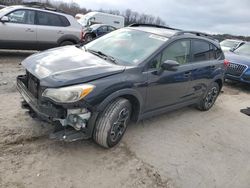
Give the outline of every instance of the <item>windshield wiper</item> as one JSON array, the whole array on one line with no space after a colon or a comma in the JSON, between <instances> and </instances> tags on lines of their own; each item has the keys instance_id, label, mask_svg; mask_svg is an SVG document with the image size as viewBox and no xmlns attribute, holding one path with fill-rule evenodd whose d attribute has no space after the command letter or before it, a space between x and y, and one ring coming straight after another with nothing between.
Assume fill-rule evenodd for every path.
<instances>
[{"instance_id":1,"label":"windshield wiper","mask_svg":"<svg viewBox=\"0 0 250 188\"><path fill-rule=\"evenodd\" d=\"M106 60L108 60L115 64L118 64L117 60L113 57L104 53L103 52L90 49L87 50L87 51L100 57Z\"/></svg>"}]
</instances>

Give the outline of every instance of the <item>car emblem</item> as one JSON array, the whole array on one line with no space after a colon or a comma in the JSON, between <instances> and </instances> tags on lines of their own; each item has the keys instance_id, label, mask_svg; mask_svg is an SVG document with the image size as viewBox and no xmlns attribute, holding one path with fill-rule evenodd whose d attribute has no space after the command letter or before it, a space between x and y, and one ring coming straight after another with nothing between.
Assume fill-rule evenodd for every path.
<instances>
[{"instance_id":1,"label":"car emblem","mask_svg":"<svg viewBox=\"0 0 250 188\"><path fill-rule=\"evenodd\" d=\"M229 64L229 67L236 69L238 68L238 65L236 64Z\"/></svg>"}]
</instances>

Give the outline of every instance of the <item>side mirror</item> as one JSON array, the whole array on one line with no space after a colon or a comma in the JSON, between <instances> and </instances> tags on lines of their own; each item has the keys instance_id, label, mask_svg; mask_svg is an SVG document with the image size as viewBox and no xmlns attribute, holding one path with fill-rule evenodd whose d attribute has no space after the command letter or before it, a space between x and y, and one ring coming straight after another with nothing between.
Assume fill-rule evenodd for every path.
<instances>
[{"instance_id":1,"label":"side mirror","mask_svg":"<svg viewBox=\"0 0 250 188\"><path fill-rule=\"evenodd\" d=\"M0 21L3 23L8 22L10 21L8 17L7 16L3 16Z\"/></svg>"},{"instance_id":2,"label":"side mirror","mask_svg":"<svg viewBox=\"0 0 250 188\"><path fill-rule=\"evenodd\" d=\"M164 70L174 71L178 70L175 68L178 67L180 65L177 61L171 60L167 60L165 61L161 64L161 68Z\"/></svg>"}]
</instances>

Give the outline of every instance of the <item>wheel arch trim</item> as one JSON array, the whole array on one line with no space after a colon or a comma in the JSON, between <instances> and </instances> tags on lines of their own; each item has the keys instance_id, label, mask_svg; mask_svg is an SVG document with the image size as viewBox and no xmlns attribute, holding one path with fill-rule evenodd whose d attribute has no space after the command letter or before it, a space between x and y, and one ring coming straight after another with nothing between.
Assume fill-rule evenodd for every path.
<instances>
[{"instance_id":1,"label":"wheel arch trim","mask_svg":"<svg viewBox=\"0 0 250 188\"><path fill-rule=\"evenodd\" d=\"M119 90L113 93L107 97L97 106L97 110L98 112L103 111L108 104L114 100L119 97L122 97L128 99L131 103L131 99L130 96L138 102L137 104L132 103L131 105L134 106L135 104L136 108L136 113L134 118L132 118L136 121L138 120L139 116L141 113L142 106L144 105L143 98L139 93L139 92L133 89L121 89L123 90Z\"/></svg>"},{"instance_id":2,"label":"wheel arch trim","mask_svg":"<svg viewBox=\"0 0 250 188\"><path fill-rule=\"evenodd\" d=\"M57 44L60 45L62 42L67 41L71 41L76 43L76 44L80 42L80 39L73 35L64 35L57 40Z\"/></svg>"}]
</instances>

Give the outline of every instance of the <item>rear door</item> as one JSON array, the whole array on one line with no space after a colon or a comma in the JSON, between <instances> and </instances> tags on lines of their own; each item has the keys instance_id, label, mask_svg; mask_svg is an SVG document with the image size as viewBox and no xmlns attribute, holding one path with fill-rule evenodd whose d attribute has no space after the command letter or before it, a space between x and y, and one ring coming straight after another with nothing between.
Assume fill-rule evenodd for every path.
<instances>
[{"instance_id":1,"label":"rear door","mask_svg":"<svg viewBox=\"0 0 250 188\"><path fill-rule=\"evenodd\" d=\"M149 70L143 74L148 74L148 82L147 95L146 110L149 111L176 104L184 102L189 100L188 92L187 93L191 78L191 74L193 66L189 63L190 61L190 53L191 41L188 39L183 39L176 41L171 44L158 55L150 61L149 66ZM177 61L180 65L175 71L171 71L167 70L163 71L160 67L162 62L167 60L173 60Z\"/></svg>"},{"instance_id":2,"label":"rear door","mask_svg":"<svg viewBox=\"0 0 250 188\"><path fill-rule=\"evenodd\" d=\"M0 48L21 49L36 49L36 45L37 29L35 25L34 26L35 15L35 11L31 10L24 9L20 9L18 10L12 11L12 12L6 15L9 19L9 22L1 23L0 21Z\"/></svg>"},{"instance_id":3,"label":"rear door","mask_svg":"<svg viewBox=\"0 0 250 188\"><path fill-rule=\"evenodd\" d=\"M192 55L191 62L189 63L193 64L194 68L192 72L192 76L191 85L188 92L189 95L195 97L199 97L206 91L207 87L211 82L211 80L217 75L215 74L220 74L219 70L221 69L221 65L218 59L219 58L220 58L222 53L221 50L211 43L205 40L199 39L192 39Z\"/></svg>"},{"instance_id":4,"label":"rear door","mask_svg":"<svg viewBox=\"0 0 250 188\"><path fill-rule=\"evenodd\" d=\"M57 43L60 38L65 35L68 34L66 27L70 26L70 24L66 17L59 15L47 12L39 11L37 11L36 21L37 27L37 37L38 45L39 49L45 49L58 46L58 43Z\"/></svg>"}]
</instances>

